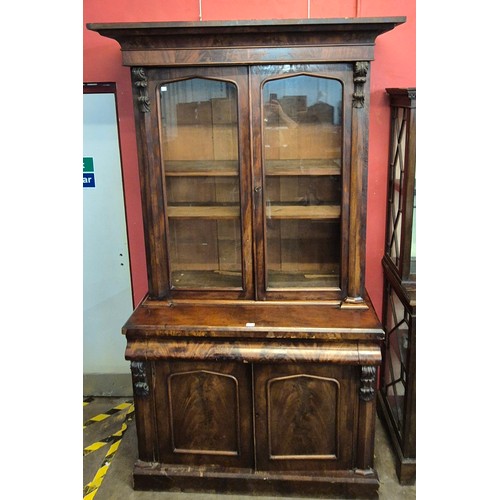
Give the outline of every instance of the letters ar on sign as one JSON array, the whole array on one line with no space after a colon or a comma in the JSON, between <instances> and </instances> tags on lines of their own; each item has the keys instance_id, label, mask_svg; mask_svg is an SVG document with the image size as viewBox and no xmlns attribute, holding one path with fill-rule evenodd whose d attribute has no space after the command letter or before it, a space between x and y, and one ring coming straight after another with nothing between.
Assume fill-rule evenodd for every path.
<instances>
[{"instance_id":1,"label":"letters ar on sign","mask_svg":"<svg viewBox=\"0 0 500 500\"><path fill-rule=\"evenodd\" d=\"M86 188L95 187L95 183L94 164L92 157L83 157L83 187Z\"/></svg>"}]
</instances>

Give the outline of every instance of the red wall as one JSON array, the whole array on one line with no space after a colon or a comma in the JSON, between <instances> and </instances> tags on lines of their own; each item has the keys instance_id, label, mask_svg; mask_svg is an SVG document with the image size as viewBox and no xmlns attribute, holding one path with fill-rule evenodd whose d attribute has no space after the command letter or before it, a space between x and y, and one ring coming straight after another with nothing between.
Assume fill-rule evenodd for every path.
<instances>
[{"instance_id":1,"label":"red wall","mask_svg":"<svg viewBox=\"0 0 500 500\"><path fill-rule=\"evenodd\" d=\"M314 18L407 16L406 23L377 38L371 73L371 98L369 148L366 286L377 311L381 316L382 290L382 273L381 262L384 246L387 161L389 122L388 100L385 94L385 87L416 87L416 0L228 0L202 0L202 20L293 19L308 18ZM199 20L199 0L147 0L83 0L83 72L84 82L115 82L117 87L117 99L125 197L134 300L136 305L147 292L147 280L135 136L129 68L121 66L121 55L118 43L86 29L86 22L136 22L159 21L188 21Z\"/></svg>"}]
</instances>

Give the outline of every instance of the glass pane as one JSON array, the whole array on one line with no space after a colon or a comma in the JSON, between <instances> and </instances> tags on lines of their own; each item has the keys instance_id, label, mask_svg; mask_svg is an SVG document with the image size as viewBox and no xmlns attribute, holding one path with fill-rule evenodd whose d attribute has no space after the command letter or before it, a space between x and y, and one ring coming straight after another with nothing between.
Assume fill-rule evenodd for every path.
<instances>
[{"instance_id":1,"label":"glass pane","mask_svg":"<svg viewBox=\"0 0 500 500\"><path fill-rule=\"evenodd\" d=\"M416 176L415 178L415 187L413 195L413 217L412 224L411 245L411 249L410 256L411 254L410 269L410 274L416 274Z\"/></svg>"},{"instance_id":2,"label":"glass pane","mask_svg":"<svg viewBox=\"0 0 500 500\"><path fill-rule=\"evenodd\" d=\"M338 80L301 75L267 82L263 87L264 125L263 133L266 211L266 253L267 287L272 288L304 288L339 287L340 252L341 244L340 224L342 184L341 180L342 108L342 85Z\"/></svg>"},{"instance_id":3,"label":"glass pane","mask_svg":"<svg viewBox=\"0 0 500 500\"><path fill-rule=\"evenodd\" d=\"M163 84L160 89L163 169L165 176L167 214L169 237L169 261L172 287L177 288L207 288L242 287L241 241L237 114L237 97L235 85L231 83L197 78Z\"/></svg>"},{"instance_id":4,"label":"glass pane","mask_svg":"<svg viewBox=\"0 0 500 500\"><path fill-rule=\"evenodd\" d=\"M403 421L404 417L404 405L406 390L408 365L407 364L407 357L409 342L409 316L403 305L394 290L389 286L389 298L387 318L385 328L387 333L386 344L386 352L384 382L384 391L399 432L402 432Z\"/></svg>"},{"instance_id":5,"label":"glass pane","mask_svg":"<svg viewBox=\"0 0 500 500\"><path fill-rule=\"evenodd\" d=\"M396 266L399 266L401 253L402 231L403 222L402 218L404 199L401 191L404 183L405 165L404 161L406 144L406 116L404 108L395 108L393 111L393 117L391 147L392 147L391 154L390 172L391 178L391 192L389 193L390 215L389 238L389 255Z\"/></svg>"}]
</instances>

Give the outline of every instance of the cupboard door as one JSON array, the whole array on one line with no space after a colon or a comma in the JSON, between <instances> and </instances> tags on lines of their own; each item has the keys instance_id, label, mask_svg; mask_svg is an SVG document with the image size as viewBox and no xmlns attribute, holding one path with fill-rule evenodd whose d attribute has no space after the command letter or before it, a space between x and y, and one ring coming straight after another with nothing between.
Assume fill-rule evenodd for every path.
<instances>
[{"instance_id":1,"label":"cupboard door","mask_svg":"<svg viewBox=\"0 0 500 500\"><path fill-rule=\"evenodd\" d=\"M258 470L319 471L333 470L353 467L357 414L357 404L354 367L322 364L318 365L308 364L288 365L284 364L268 365L256 365L254 372L256 448L257 466Z\"/></svg>"},{"instance_id":2,"label":"cupboard door","mask_svg":"<svg viewBox=\"0 0 500 500\"><path fill-rule=\"evenodd\" d=\"M158 89L160 142L168 252L168 269L170 288L173 294L179 297L194 292L218 293L220 298L252 298L253 285L252 274L251 216L248 191L250 170L248 159L248 77L246 68L199 68L195 70L173 70L162 72L158 80Z\"/></svg>"},{"instance_id":3,"label":"cupboard door","mask_svg":"<svg viewBox=\"0 0 500 500\"><path fill-rule=\"evenodd\" d=\"M349 122L346 117L345 80L350 79L350 73L336 66L289 65L252 68L252 87L255 102L261 103L255 110L254 127L261 127L261 148L254 158L256 171L262 180L262 200L257 201L257 219L264 234L260 249L261 265L259 292L271 298L291 298L290 293L301 292L307 298L340 299L346 273L342 269L346 255L342 233L342 225L345 221L347 197L343 181L344 166L348 163L347 148L343 147L345 137L349 131Z\"/></svg>"},{"instance_id":4,"label":"cupboard door","mask_svg":"<svg viewBox=\"0 0 500 500\"><path fill-rule=\"evenodd\" d=\"M159 461L163 463L249 468L253 466L253 436L252 429L251 370L249 365L233 363L188 362L157 362L155 372L155 400L156 404L159 454Z\"/></svg>"}]
</instances>

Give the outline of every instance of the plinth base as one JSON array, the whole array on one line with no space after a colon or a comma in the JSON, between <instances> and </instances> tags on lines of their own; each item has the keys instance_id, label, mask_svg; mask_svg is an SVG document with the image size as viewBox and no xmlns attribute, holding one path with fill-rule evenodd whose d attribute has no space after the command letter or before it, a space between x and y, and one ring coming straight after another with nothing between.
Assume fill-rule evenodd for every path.
<instances>
[{"instance_id":1,"label":"plinth base","mask_svg":"<svg viewBox=\"0 0 500 500\"><path fill-rule=\"evenodd\" d=\"M335 471L328 474L309 474L298 472L283 473L267 472L255 472L249 469L230 469L169 465L137 461L134 468L134 490L172 491L202 491L206 493L258 494L266 495L305 496L324 498L341 495L347 498L378 498L379 479L375 470L365 471Z\"/></svg>"}]
</instances>

